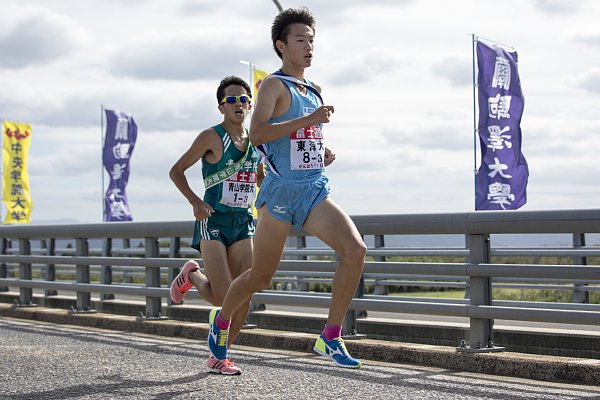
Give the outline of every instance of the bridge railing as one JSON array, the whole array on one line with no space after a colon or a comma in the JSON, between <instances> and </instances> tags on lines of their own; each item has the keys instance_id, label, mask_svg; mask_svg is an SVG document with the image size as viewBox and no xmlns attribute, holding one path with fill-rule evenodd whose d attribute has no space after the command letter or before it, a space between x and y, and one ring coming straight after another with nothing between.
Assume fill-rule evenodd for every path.
<instances>
[{"instance_id":1,"label":"bridge railing","mask_svg":"<svg viewBox=\"0 0 600 400\"><path fill-rule=\"evenodd\" d=\"M589 293L600 289L600 265L587 265L588 257L598 257L599 249L584 245L586 234L600 232L600 209L588 210L520 211L358 216L352 217L362 235L375 237L368 254L375 260L366 262L361 283L344 322L344 334L356 334L356 320L359 312L378 311L466 317L470 320L469 346L464 346L463 351L497 351L493 339L493 319L600 325L600 305L580 304L496 301L492 297L493 281L504 280L531 283L532 279L539 282L572 283L579 293ZM161 300L169 296L168 285L189 253L181 249L181 238L190 238L193 222L158 222L130 223L0 226L0 287L19 287L19 304L25 306L33 303L33 289L43 289L48 297L60 290L76 292L76 312L91 312L91 293L99 293L103 300L119 294L144 296L146 304L146 319L162 318ZM469 298L439 301L364 294L364 282L373 279L393 285L424 278L428 279L427 284L442 279L468 284ZM288 258L281 261L277 280L286 277L322 279L329 278L338 266L330 249L310 249L306 247L307 233L302 231L291 231L291 237L296 239L298 249L286 249ZM572 234L574 247L551 249L491 249L490 234L549 234ZM464 235L465 248L455 249L409 249L385 247L385 237L391 235L441 235ZM328 307L332 297L326 293L263 291L254 296L253 303L316 307ZM491 262L492 255L545 255L550 254L573 257L573 263L568 265L510 264L495 264ZM112 283L113 266L143 268L143 286ZM389 261L389 256L408 255L454 255L464 257L465 262L403 262ZM75 281L56 281L56 265L75 267ZM112 249L113 239L122 239L125 243L135 238L141 240L142 246L134 252L129 249ZM74 240L73 255L57 254L56 240ZM33 279L32 271L37 266L46 267L45 279ZM89 240L103 240L99 255L90 251ZM19 278L8 278L10 265L18 265ZM45 241L45 252L32 248L32 241ZM91 280L91 269L99 269L99 283ZM167 285L161 283L161 269L167 270ZM169 244L166 251L158 246L161 239L167 239ZM565 285L549 285L554 289Z\"/></svg>"}]
</instances>

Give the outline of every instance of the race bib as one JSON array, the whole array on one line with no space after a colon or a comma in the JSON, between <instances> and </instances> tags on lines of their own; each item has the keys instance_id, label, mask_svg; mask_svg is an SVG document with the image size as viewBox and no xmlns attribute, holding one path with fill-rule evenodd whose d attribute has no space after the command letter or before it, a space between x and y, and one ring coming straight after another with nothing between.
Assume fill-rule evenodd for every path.
<instances>
[{"instance_id":1,"label":"race bib","mask_svg":"<svg viewBox=\"0 0 600 400\"><path fill-rule=\"evenodd\" d=\"M309 126L298 130L290 134L290 161L292 170L317 169L324 168L324 161L325 147L320 126Z\"/></svg>"},{"instance_id":2,"label":"race bib","mask_svg":"<svg viewBox=\"0 0 600 400\"><path fill-rule=\"evenodd\" d=\"M236 174L222 182L222 194L220 203L230 207L247 208L251 207L252 204L256 195L256 172L250 172L238 171Z\"/></svg>"}]
</instances>

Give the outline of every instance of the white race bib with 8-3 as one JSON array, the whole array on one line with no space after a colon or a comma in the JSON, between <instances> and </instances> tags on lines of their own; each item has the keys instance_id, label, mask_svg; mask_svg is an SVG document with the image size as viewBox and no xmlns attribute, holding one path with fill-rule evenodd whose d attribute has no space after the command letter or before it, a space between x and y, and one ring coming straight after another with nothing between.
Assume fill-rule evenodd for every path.
<instances>
[{"instance_id":1,"label":"white race bib with 8-3","mask_svg":"<svg viewBox=\"0 0 600 400\"><path fill-rule=\"evenodd\" d=\"M290 162L292 170L315 169L319 169L324 168L324 159L325 147L320 126L309 126L298 130L290 134Z\"/></svg>"},{"instance_id":2,"label":"white race bib with 8-3","mask_svg":"<svg viewBox=\"0 0 600 400\"><path fill-rule=\"evenodd\" d=\"M237 173L226 180L222 182L222 194L220 203L230 207L247 208L251 207L252 204L256 195L256 172L250 172L238 171Z\"/></svg>"}]
</instances>

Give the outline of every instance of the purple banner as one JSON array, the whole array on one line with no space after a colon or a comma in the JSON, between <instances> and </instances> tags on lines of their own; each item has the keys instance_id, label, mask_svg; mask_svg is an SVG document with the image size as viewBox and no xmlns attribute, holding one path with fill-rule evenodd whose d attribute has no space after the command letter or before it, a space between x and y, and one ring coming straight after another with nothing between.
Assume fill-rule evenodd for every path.
<instances>
[{"instance_id":1,"label":"purple banner","mask_svg":"<svg viewBox=\"0 0 600 400\"><path fill-rule=\"evenodd\" d=\"M517 63L518 57L516 52L509 52L497 46L491 47L477 41L478 77L478 93L479 115L478 129L481 149L481 163L476 176L476 210L511 210L518 209L526 203L526 189L529 173L527 163L521 152L522 135L520 124L524 106L524 100L519 79Z\"/></svg>"},{"instance_id":2,"label":"purple banner","mask_svg":"<svg viewBox=\"0 0 600 400\"><path fill-rule=\"evenodd\" d=\"M137 126L132 117L122 112L105 109L107 124L103 150L103 164L109 175L109 183L104 200L104 222L127 221L133 220L129 207L125 190L127 185L130 171L130 160L135 144L137 136Z\"/></svg>"}]
</instances>

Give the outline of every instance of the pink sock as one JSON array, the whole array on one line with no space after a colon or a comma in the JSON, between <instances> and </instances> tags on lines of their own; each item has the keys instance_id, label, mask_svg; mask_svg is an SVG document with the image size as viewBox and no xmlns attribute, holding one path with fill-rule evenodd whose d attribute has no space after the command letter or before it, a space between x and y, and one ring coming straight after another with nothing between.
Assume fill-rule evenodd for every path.
<instances>
[{"instance_id":1,"label":"pink sock","mask_svg":"<svg viewBox=\"0 0 600 400\"><path fill-rule=\"evenodd\" d=\"M220 313L216 316L215 321L215 322L218 328L222 330L226 330L229 329L230 323L230 321L222 318Z\"/></svg>"},{"instance_id":2,"label":"pink sock","mask_svg":"<svg viewBox=\"0 0 600 400\"><path fill-rule=\"evenodd\" d=\"M323 332L323 337L327 340L331 340L337 338L341 336L342 325L330 325L326 324L324 329Z\"/></svg>"}]
</instances>

